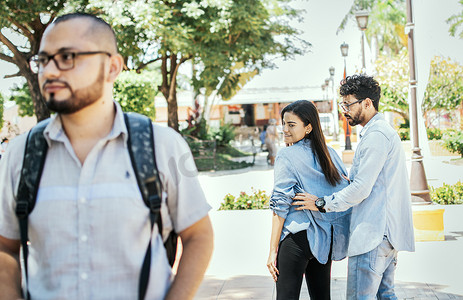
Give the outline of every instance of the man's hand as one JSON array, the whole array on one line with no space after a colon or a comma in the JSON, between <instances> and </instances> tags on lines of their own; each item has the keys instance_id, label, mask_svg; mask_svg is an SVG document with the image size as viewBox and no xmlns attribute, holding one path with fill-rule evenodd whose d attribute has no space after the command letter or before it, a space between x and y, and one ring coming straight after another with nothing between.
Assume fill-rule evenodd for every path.
<instances>
[{"instance_id":1,"label":"man's hand","mask_svg":"<svg viewBox=\"0 0 463 300\"><path fill-rule=\"evenodd\" d=\"M19 259L20 241L8 239L0 235L0 299L17 299L21 298L21 277Z\"/></svg>"},{"instance_id":2,"label":"man's hand","mask_svg":"<svg viewBox=\"0 0 463 300\"><path fill-rule=\"evenodd\" d=\"M297 193L295 197L294 196L292 205L299 206L294 209L299 210L303 210L305 209L314 211L318 211L318 209L315 205L315 201L319 198L315 196L307 193Z\"/></svg>"},{"instance_id":3,"label":"man's hand","mask_svg":"<svg viewBox=\"0 0 463 300\"><path fill-rule=\"evenodd\" d=\"M212 254L213 248L213 231L209 216L206 216L178 234L182 240L183 250L182 255L179 262L177 274L173 283L165 300L189 299L193 299L197 290L201 283Z\"/></svg>"}]
</instances>

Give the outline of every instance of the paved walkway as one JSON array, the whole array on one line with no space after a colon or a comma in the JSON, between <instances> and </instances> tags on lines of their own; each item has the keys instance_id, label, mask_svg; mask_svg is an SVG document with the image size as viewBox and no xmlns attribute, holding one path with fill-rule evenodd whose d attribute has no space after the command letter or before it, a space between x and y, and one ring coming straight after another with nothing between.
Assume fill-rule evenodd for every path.
<instances>
[{"instance_id":1,"label":"paved walkway","mask_svg":"<svg viewBox=\"0 0 463 300\"><path fill-rule=\"evenodd\" d=\"M213 209L210 214L215 233L215 247L212 260L200 289L195 299L275 299L275 287L266 267L271 224L271 212L267 210L241 211L217 211L226 193L237 195L242 191L251 192L252 188L264 190L269 194L273 187L273 169L266 164L264 155L258 155L254 167L241 170L201 173L199 177L207 198ZM398 267L396 273L396 292L399 299L463 299L463 221L463 205L445 206L444 221L445 241L416 242L416 252L400 252ZM450 157L433 157L424 161L429 184L437 187L444 183L453 183L463 179L463 167L449 164ZM332 263L332 299L345 299L345 291L347 272L347 260ZM303 285L300 299L309 299L307 288Z\"/></svg>"}]
</instances>

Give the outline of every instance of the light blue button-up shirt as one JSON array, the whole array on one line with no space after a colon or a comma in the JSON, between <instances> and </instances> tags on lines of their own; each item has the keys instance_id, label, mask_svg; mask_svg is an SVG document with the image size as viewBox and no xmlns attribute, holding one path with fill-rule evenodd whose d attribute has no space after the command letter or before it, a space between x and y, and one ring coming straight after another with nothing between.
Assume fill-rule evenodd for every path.
<instances>
[{"instance_id":1,"label":"light blue button-up shirt","mask_svg":"<svg viewBox=\"0 0 463 300\"><path fill-rule=\"evenodd\" d=\"M317 211L297 210L291 204L296 193L301 192L307 192L321 197L340 190L348 185L348 181L343 178L339 184L333 186L326 181L324 174L312 148L310 140L303 139L291 146L281 149L277 155L274 170L274 188L270 202L270 208L279 216L285 219L280 241L284 239L289 233L296 233L307 229L307 236L311 251L316 259L322 263L327 263L331 242L331 235L333 231L332 260L340 260L346 257L347 252L350 216L350 210L345 212L321 213ZM339 157L333 149L329 148L329 152L334 163L340 174L348 174Z\"/></svg>"},{"instance_id":2,"label":"light blue button-up shirt","mask_svg":"<svg viewBox=\"0 0 463 300\"><path fill-rule=\"evenodd\" d=\"M360 140L354 156L353 163L350 173L351 184L341 191L325 197L326 202L325 209L329 211L343 211L353 207L350 229L350 239L348 251L348 256L359 255L371 251L381 243L385 234L394 248L399 251L414 251L414 237L408 173L405 160L405 156L398 133L384 120L383 114L377 113L360 132Z\"/></svg>"}]
</instances>

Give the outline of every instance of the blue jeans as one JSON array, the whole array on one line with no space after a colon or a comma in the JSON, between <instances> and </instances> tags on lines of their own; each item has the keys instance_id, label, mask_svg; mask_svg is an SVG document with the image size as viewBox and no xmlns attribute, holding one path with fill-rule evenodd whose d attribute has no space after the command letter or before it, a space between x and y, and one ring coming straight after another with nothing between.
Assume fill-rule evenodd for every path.
<instances>
[{"instance_id":1,"label":"blue jeans","mask_svg":"<svg viewBox=\"0 0 463 300\"><path fill-rule=\"evenodd\" d=\"M347 296L347 300L393 299L397 299L394 290L394 273L397 262L397 250L394 249L385 236L380 244L374 249L369 252L360 255L349 257L348 265Z\"/></svg>"}]
</instances>

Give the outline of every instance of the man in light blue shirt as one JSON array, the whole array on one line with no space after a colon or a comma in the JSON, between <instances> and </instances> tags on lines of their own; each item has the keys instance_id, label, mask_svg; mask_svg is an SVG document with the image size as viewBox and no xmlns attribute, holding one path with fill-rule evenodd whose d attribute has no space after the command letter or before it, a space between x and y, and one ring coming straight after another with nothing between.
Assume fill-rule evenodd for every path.
<instances>
[{"instance_id":1,"label":"man in light blue shirt","mask_svg":"<svg viewBox=\"0 0 463 300\"><path fill-rule=\"evenodd\" d=\"M363 126L350 173L351 184L340 191L322 198L306 193L296 195L294 204L300 209L335 211L343 211L353 207L350 229L350 240L348 250L349 261L348 268L347 299L397 299L394 292L394 273L397 262L397 251L414 251L414 238L408 174L405 161L405 156L398 134L384 119L383 115L378 112L381 89L377 81L369 76L361 74L347 77L342 83L340 93L343 98L341 106L345 116L351 126L359 125Z\"/></svg>"}]
</instances>

